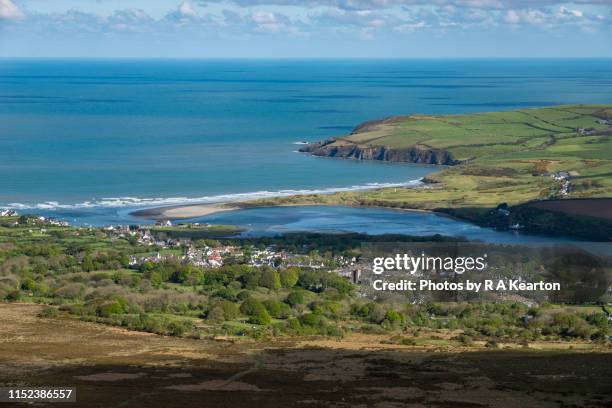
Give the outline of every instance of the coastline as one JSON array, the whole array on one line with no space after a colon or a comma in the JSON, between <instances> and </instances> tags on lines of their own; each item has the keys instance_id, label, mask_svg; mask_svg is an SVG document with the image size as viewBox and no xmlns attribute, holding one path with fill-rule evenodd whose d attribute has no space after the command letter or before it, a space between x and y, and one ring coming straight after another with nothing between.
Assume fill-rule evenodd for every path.
<instances>
[{"instance_id":1,"label":"coastline","mask_svg":"<svg viewBox=\"0 0 612 408\"><path fill-rule=\"evenodd\" d=\"M417 190L428 184L426 178L439 172L435 171L419 180L422 184L412 186L392 187L374 187L351 191L334 191L305 194L281 195L270 197L237 201L232 201L215 203L187 204L180 204L169 206L160 206L136 210L128 213L132 216L140 218L158 220L177 220L201 217L224 211L230 211L248 208L265 207L283 207L317 205L339 205L357 208L390 208L382 206L361 205L353 201L342 203L336 197L358 193L382 191L388 189L398 189ZM414 208L402 208L406 210L423 211L432 211L428 209ZM322 197L327 197L329 201L325 201Z\"/></svg>"},{"instance_id":2,"label":"coastline","mask_svg":"<svg viewBox=\"0 0 612 408\"><path fill-rule=\"evenodd\" d=\"M338 206L350 208L373 209L377 209L406 212L410 212L429 213L457 220L466 221L466 219L434 209L410 208L395 208L386 206L365 204L315 201L286 203L276 202L273 198L265 200L210 204L193 204L177 205L169 207L156 207L133 211L130 215L141 218L159 220L179 220L202 217L220 212L240 210L252 208L281 207L333 206Z\"/></svg>"},{"instance_id":3,"label":"coastline","mask_svg":"<svg viewBox=\"0 0 612 408\"><path fill-rule=\"evenodd\" d=\"M275 202L274 197L259 201L244 201L228 203L206 204L191 204L156 207L138 210L131 212L130 215L138 218L158 220L178 220L202 217L221 212L238 210L252 208L277 207L316 206L341 206L355 208L375 208L391 210L421 212L428 212L433 213L436 211L413 208L392 208L383 206L367 205L361 205L353 203L319 202L315 201L309 202L299 202L289 203ZM301 197L299 196L291 196L287 198Z\"/></svg>"}]
</instances>

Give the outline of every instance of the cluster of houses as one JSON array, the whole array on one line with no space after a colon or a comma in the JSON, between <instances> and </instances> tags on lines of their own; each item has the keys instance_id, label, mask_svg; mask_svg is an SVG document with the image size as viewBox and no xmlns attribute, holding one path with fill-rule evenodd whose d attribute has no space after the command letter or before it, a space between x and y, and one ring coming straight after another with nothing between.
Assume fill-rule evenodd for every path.
<instances>
[{"instance_id":1,"label":"cluster of houses","mask_svg":"<svg viewBox=\"0 0 612 408\"><path fill-rule=\"evenodd\" d=\"M238 248L231 246L225 246L217 248L206 247L199 249L192 246L187 247L181 261L186 263L202 267L211 268L218 268L223 266L224 257L225 258L229 256L236 257L243 256L242 251Z\"/></svg>"},{"instance_id":2,"label":"cluster of houses","mask_svg":"<svg viewBox=\"0 0 612 408\"><path fill-rule=\"evenodd\" d=\"M15 217L19 215L17 212L11 209L0 209L0 217Z\"/></svg>"},{"instance_id":3,"label":"cluster of houses","mask_svg":"<svg viewBox=\"0 0 612 408\"><path fill-rule=\"evenodd\" d=\"M141 239L143 235L148 234L149 237L152 238L148 230L136 225L120 225L116 226L110 225L104 228L104 229L110 238L124 238L137 236Z\"/></svg>"},{"instance_id":4,"label":"cluster of houses","mask_svg":"<svg viewBox=\"0 0 612 408\"><path fill-rule=\"evenodd\" d=\"M215 248L205 247L200 249L193 246L186 246L183 255L179 257L171 253L163 254L159 252L148 256L132 256L130 260L130 266L135 267L147 262L152 263L159 263L164 261L173 260L178 261L184 264L188 264L206 268L218 268L223 266L224 258L231 255L234 256L238 255L235 247L225 247Z\"/></svg>"},{"instance_id":5,"label":"cluster of houses","mask_svg":"<svg viewBox=\"0 0 612 408\"><path fill-rule=\"evenodd\" d=\"M162 254L158 252L154 254L149 256L131 256L129 264L130 267L137 267L145 263L159 263L168 260L176 259L173 255L169 254Z\"/></svg>"},{"instance_id":6,"label":"cluster of houses","mask_svg":"<svg viewBox=\"0 0 612 408\"><path fill-rule=\"evenodd\" d=\"M188 238L174 238L168 237L162 238L151 233L150 229L144 226L132 225L126 225L112 226L112 225L104 228L107 234L111 238L124 238L135 237L140 245L154 246L158 246L165 249L172 248L185 247L191 245L191 240Z\"/></svg>"},{"instance_id":7,"label":"cluster of houses","mask_svg":"<svg viewBox=\"0 0 612 408\"><path fill-rule=\"evenodd\" d=\"M562 196L568 196L571 191L571 176L569 172L564 171L555 172L551 173L547 172L540 175L544 177L549 177L557 181L561 182L561 185L558 194Z\"/></svg>"},{"instance_id":8,"label":"cluster of houses","mask_svg":"<svg viewBox=\"0 0 612 408\"><path fill-rule=\"evenodd\" d=\"M69 222L60 220L51 217L39 216L28 216L24 218L26 218L28 224L42 224L54 226L60 226L62 227L69 226ZM0 217L17 217L19 216L18 212L12 209L0 209ZM20 221L16 221L13 225L18 225Z\"/></svg>"},{"instance_id":9,"label":"cluster of houses","mask_svg":"<svg viewBox=\"0 0 612 408\"><path fill-rule=\"evenodd\" d=\"M238 246L227 245L216 247L202 246L194 246L190 238L174 238L168 237L163 234L152 234L150 228L146 226L130 225L131 226L109 226L104 228L108 236L112 238L123 238L134 237L140 245L155 246L161 249L173 249L182 248L184 253L180 256L170 253L157 252L151 255L141 256L132 256L130 260L130 266L137 267L146 262L153 263L158 263L170 260L205 268L220 268L227 259L244 259L248 265L259 267L267 266L275 268L284 267L298 267L316 269L326 268L326 264L321 258L307 255L291 253L280 249L273 245L263 248L251 248L247 251ZM331 261L336 267L334 271L339 274L354 282L359 281L359 276L347 271L353 271L357 260L353 257L335 256Z\"/></svg>"},{"instance_id":10,"label":"cluster of houses","mask_svg":"<svg viewBox=\"0 0 612 408\"><path fill-rule=\"evenodd\" d=\"M223 257L235 252L232 247L210 248L211 247L197 248L193 246L191 238L176 238L165 236L165 234L152 234L150 228L145 226L133 225L121 225L117 226L109 226L105 227L105 231L110 238L125 238L134 237L139 244L147 246L156 246L162 249L171 249L184 248L184 252L183 256L179 258L172 254L165 254L157 253L150 256L132 257L130 264L132 266L136 266L146 262L156 263L172 259L202 267L210 267L215 268L223 265Z\"/></svg>"},{"instance_id":11,"label":"cluster of houses","mask_svg":"<svg viewBox=\"0 0 612 408\"><path fill-rule=\"evenodd\" d=\"M53 218L41 216L39 216L35 219L39 222L54 226L66 227L70 224L66 221L64 221Z\"/></svg>"},{"instance_id":12,"label":"cluster of houses","mask_svg":"<svg viewBox=\"0 0 612 408\"><path fill-rule=\"evenodd\" d=\"M136 237L138 242L144 245L156 246L162 249L170 249L183 248L183 255L179 257L173 254L163 254L159 252L146 256L133 256L130 261L130 266L137 266L146 262L157 263L169 260L177 260L183 263L206 268L220 268L228 258L237 259L244 259L245 253L242 247L228 245L216 247L205 246L201 247L195 247L189 238L161 238L159 233L155 237L148 228L137 226L110 226L105 228L110 237ZM253 248L246 253L247 257L246 261L249 265L257 267L269 266L274 268L285 267L299 267L315 269L320 269L326 266L323 261L307 255L295 254L279 249L274 246L269 246L263 249ZM340 257L333 258L334 264L342 267L352 265L356 262L355 258Z\"/></svg>"},{"instance_id":13,"label":"cluster of houses","mask_svg":"<svg viewBox=\"0 0 612 408\"><path fill-rule=\"evenodd\" d=\"M249 262L250 265L259 267L263 266L280 267L297 267L315 269L325 268L327 266L323 260L303 254L296 254L280 250L273 246L260 250L252 250ZM356 260L354 257L350 258L342 256L336 256L329 261L339 268L355 265Z\"/></svg>"},{"instance_id":14,"label":"cluster of houses","mask_svg":"<svg viewBox=\"0 0 612 408\"><path fill-rule=\"evenodd\" d=\"M560 172L553 173L549 176L555 180L561 182L561 186L559 192L560 195L565 196L569 195L571 190L571 186L570 175L568 172L564 171L560 171Z\"/></svg>"},{"instance_id":15,"label":"cluster of houses","mask_svg":"<svg viewBox=\"0 0 612 408\"><path fill-rule=\"evenodd\" d=\"M68 222L50 217L40 216L33 217L32 215L27 217L21 217L26 219L23 222L22 219L16 221L11 225L16 226L24 223L28 225L47 226L66 227L70 225ZM17 216L17 212L13 212L13 215L2 215L5 217L13 217Z\"/></svg>"},{"instance_id":16,"label":"cluster of houses","mask_svg":"<svg viewBox=\"0 0 612 408\"><path fill-rule=\"evenodd\" d=\"M577 128L576 131L579 135L583 136L587 136L596 134L602 129L598 129L591 127L589 128ZM608 126L612 125L612 120L608 119L598 119L597 122L600 125L608 125Z\"/></svg>"},{"instance_id":17,"label":"cluster of houses","mask_svg":"<svg viewBox=\"0 0 612 408\"><path fill-rule=\"evenodd\" d=\"M359 284L366 283L366 280L362 277L363 271L367 269L367 265L357 266L359 265L352 265L338 268L333 271L350 282L354 284ZM370 279L367 279L367 283L370 284Z\"/></svg>"},{"instance_id":18,"label":"cluster of houses","mask_svg":"<svg viewBox=\"0 0 612 408\"><path fill-rule=\"evenodd\" d=\"M597 129L593 128L577 128L576 130L579 135L583 136L587 136L595 134L597 131Z\"/></svg>"},{"instance_id":19,"label":"cluster of houses","mask_svg":"<svg viewBox=\"0 0 612 408\"><path fill-rule=\"evenodd\" d=\"M312 258L306 255L293 254L285 251L279 250L273 246L270 246L264 249L254 249L251 253L248 263L253 266L259 267L264 266L277 267L281 266L290 267L294 266L318 269L325 267L323 263Z\"/></svg>"}]
</instances>

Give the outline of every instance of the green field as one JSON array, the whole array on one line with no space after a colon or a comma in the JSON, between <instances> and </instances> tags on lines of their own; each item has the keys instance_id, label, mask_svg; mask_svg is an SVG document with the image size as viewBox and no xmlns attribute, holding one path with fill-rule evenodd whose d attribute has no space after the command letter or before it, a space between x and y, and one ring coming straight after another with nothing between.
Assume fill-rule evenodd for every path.
<instances>
[{"instance_id":1,"label":"green field","mask_svg":"<svg viewBox=\"0 0 612 408\"><path fill-rule=\"evenodd\" d=\"M432 116L416 115L383 121L370 127L366 131L339 138L337 142L347 142L361 145L380 146L399 149L418 145L449 150L457 160L464 160L502 154L546 149L552 137L563 140L570 147L573 143L584 147L586 140L581 140L576 133L577 128L593 129L595 131L609 131L609 125L597 123L598 119L606 119L612 116L612 105L595 105L583 106L577 105L535 109L528 109L505 112L482 113L467 115ZM553 149L553 153L568 152L573 150ZM609 158L602 153L592 158ZM592 146L586 146L585 150L598 150ZM595 137L591 141L599 139Z\"/></svg>"}]
</instances>

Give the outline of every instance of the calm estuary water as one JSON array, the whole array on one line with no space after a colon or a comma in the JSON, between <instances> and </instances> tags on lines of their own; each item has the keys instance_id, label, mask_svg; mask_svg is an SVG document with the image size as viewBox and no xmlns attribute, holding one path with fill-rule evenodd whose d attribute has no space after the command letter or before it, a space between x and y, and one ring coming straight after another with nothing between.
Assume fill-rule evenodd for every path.
<instances>
[{"instance_id":1,"label":"calm estuary water","mask_svg":"<svg viewBox=\"0 0 612 408\"><path fill-rule=\"evenodd\" d=\"M349 232L365 233L373 235L394 234L429 236L437 234L498 243L548 243L575 242L574 240L552 237L531 236L512 232L502 232L484 228L448 217L432 213L372 208L353 208L333 206L299 206L295 207L272 207L223 212L192 220L205 223L232 225L239 225L245 228L244 236L268 236L303 231L328 233Z\"/></svg>"}]
</instances>

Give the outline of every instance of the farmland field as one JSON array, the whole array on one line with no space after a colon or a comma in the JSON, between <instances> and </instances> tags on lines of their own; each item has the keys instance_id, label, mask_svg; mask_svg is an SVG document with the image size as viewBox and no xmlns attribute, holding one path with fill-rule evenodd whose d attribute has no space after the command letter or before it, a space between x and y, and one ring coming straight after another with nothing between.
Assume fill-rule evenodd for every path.
<instances>
[{"instance_id":1,"label":"farmland field","mask_svg":"<svg viewBox=\"0 0 612 408\"><path fill-rule=\"evenodd\" d=\"M367 145L384 146L397 149L420 145L449 150L459 160L485 156L498 146L514 146L511 151L524 151L529 142L545 140L553 136L562 139L570 139L579 145L584 145L583 140L577 140L576 128L591 129L596 132L609 130L609 126L596 121L612 116L612 108L608 105L590 105L589 107L581 106L568 106L466 115L429 116L423 115L415 115L387 120L345 137L340 137L337 141Z\"/></svg>"}]
</instances>

